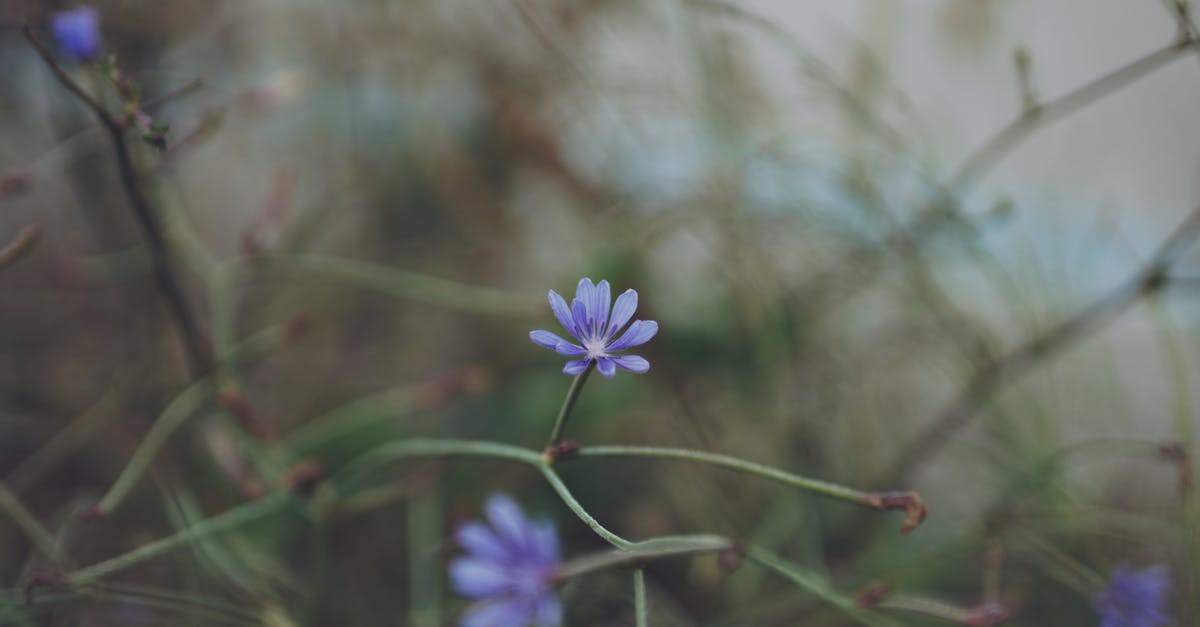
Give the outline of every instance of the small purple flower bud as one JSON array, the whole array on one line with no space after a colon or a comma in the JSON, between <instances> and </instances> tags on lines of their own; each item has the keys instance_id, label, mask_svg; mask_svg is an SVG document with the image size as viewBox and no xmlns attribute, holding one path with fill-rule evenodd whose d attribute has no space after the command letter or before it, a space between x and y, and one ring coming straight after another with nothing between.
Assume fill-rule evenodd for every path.
<instances>
[{"instance_id":1,"label":"small purple flower bud","mask_svg":"<svg viewBox=\"0 0 1200 627\"><path fill-rule=\"evenodd\" d=\"M101 52L101 38L99 28L99 17L97 11L90 7L80 7L75 9L55 13L51 19L51 28L58 45L66 55L76 62L87 62L97 59Z\"/></svg>"}]
</instances>

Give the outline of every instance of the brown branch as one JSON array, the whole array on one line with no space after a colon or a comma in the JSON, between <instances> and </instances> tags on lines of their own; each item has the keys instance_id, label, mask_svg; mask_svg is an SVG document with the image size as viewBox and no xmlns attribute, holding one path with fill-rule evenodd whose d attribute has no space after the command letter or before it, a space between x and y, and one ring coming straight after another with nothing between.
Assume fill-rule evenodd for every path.
<instances>
[{"instance_id":1,"label":"brown branch","mask_svg":"<svg viewBox=\"0 0 1200 627\"><path fill-rule=\"evenodd\" d=\"M121 183L134 216L145 236L152 261L155 280L181 333L192 375L197 377L212 370L214 362L211 349L189 307L180 280L173 272L163 229L156 215L139 186L133 161L123 135L124 126L96 99L71 78L26 24L23 28L23 34L60 83L92 111L109 136L112 144Z\"/></svg>"},{"instance_id":2,"label":"brown branch","mask_svg":"<svg viewBox=\"0 0 1200 627\"><path fill-rule=\"evenodd\" d=\"M968 424L981 408L997 391L1021 378L1045 360L1058 354L1109 323L1146 295L1160 291L1169 285L1168 272L1183 254L1200 236L1200 207L1197 207L1172 233L1135 275L1072 316L1043 333L1027 340L1009 353L978 368L962 390L931 422L920 434L901 449L895 460L882 476L887 484L910 484L913 474L945 445L953 434Z\"/></svg>"}]
</instances>

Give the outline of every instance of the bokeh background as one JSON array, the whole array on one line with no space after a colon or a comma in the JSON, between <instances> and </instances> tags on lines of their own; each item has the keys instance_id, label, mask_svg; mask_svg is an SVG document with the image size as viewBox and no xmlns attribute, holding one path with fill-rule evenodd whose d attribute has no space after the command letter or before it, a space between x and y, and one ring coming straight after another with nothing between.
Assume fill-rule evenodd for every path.
<instances>
[{"instance_id":1,"label":"bokeh background","mask_svg":"<svg viewBox=\"0 0 1200 627\"><path fill-rule=\"evenodd\" d=\"M24 606L20 589L30 578L114 556L285 485L312 468L323 478L382 442L417 436L478 437L540 448L569 383L558 357L529 343L528 330L555 327L544 292L571 293L582 275L640 291L640 317L658 320L662 331L644 350L651 372L588 381L570 429L582 443L656 444L723 452L858 488L918 490L930 508L927 524L905 537L897 519L723 470L668 461L576 460L561 471L592 514L627 537L708 532L752 540L804 565L847 597L885 581L898 593L969 608L990 600L1009 608L1011 625L1097 625L1091 602L1117 564L1168 564L1175 625L1200 621L1200 521L1192 463L1200 373L1200 252L1182 250L1149 281L1146 266L1200 200L1200 51L1172 44L1182 32L1174 2L1112 0L749 2L710 0L98 2L106 49L141 88L153 119L171 125L165 152L129 140L146 194L163 220L190 306L221 356L250 341L219 382L253 407L253 416L210 398L198 403L118 508L96 521L85 514L115 481L152 425L193 377L120 185L107 136L49 72L20 33L24 19L48 42L47 18L65 3L0 1L0 240L36 223L43 235L28 255L0 271L0 480L54 537L58 563L41 553L8 508L0 521L0 623L19 625L450 625L465 604L445 585L454 525L477 516L484 496L502 490L559 525L568 557L605 548L530 469L496 461L451 459L397 464L361 497L270 518L127 570L100 591ZM729 574L708 555L653 564L647 572L653 625L845 625L856 620L794 585L748 565ZM564 588L568 625L633 625L628 571L591 575ZM98 73L70 65L68 72L118 106ZM900 625L948 624L910 612L879 610Z\"/></svg>"}]
</instances>

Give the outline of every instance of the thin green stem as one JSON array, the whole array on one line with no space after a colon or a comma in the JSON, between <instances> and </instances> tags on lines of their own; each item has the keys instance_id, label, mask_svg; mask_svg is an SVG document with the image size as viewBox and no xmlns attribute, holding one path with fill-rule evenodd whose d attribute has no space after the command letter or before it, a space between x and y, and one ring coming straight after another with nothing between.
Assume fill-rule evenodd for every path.
<instances>
[{"instance_id":1,"label":"thin green stem","mask_svg":"<svg viewBox=\"0 0 1200 627\"><path fill-rule=\"evenodd\" d=\"M7 486L0 484L0 509L9 515L22 531L26 534L37 550L49 559L54 559L56 542L53 536L24 505L15 494L11 492Z\"/></svg>"},{"instance_id":2,"label":"thin green stem","mask_svg":"<svg viewBox=\"0 0 1200 627\"><path fill-rule=\"evenodd\" d=\"M521 294L502 289L469 285L373 263L330 256L297 254L293 255L270 255L256 260L255 269L269 275L281 275L298 278L305 281L324 280L353 286L407 299L478 314L510 316L524 318L533 316L536 312L536 300Z\"/></svg>"},{"instance_id":3,"label":"thin green stem","mask_svg":"<svg viewBox=\"0 0 1200 627\"><path fill-rule=\"evenodd\" d=\"M639 568L634 571L633 580L635 603L635 607L636 627L648 627L648 614L644 570L645 569Z\"/></svg>"},{"instance_id":4,"label":"thin green stem","mask_svg":"<svg viewBox=\"0 0 1200 627\"><path fill-rule=\"evenodd\" d=\"M580 457L645 457L663 459L673 459L713 465L748 474L754 475L830 497L855 503L864 506L873 507L868 501L869 493L825 481L809 478L761 464L726 455L694 450L646 446L583 446L574 454Z\"/></svg>"},{"instance_id":5,"label":"thin green stem","mask_svg":"<svg viewBox=\"0 0 1200 627\"><path fill-rule=\"evenodd\" d=\"M859 623L872 626L894 624L893 622L858 608L852 599L832 588L826 579L820 575L803 569L787 560L761 547L750 546L746 555L747 559L787 579L841 610Z\"/></svg>"},{"instance_id":6,"label":"thin green stem","mask_svg":"<svg viewBox=\"0 0 1200 627\"><path fill-rule=\"evenodd\" d=\"M564 580L615 568L630 566L640 567L650 561L725 551L734 548L734 543L727 538L715 535L700 534L696 535L662 536L638 542L631 543L625 548L618 548L574 558L564 563L558 570L558 578Z\"/></svg>"},{"instance_id":7,"label":"thin green stem","mask_svg":"<svg viewBox=\"0 0 1200 627\"><path fill-rule=\"evenodd\" d=\"M149 465L167 441L203 404L211 399L215 388L215 377L219 376L219 371L196 380L171 402L149 429L117 479L95 508L102 514L111 513L124 499L144 474ZM279 327L271 327L252 336L229 352L230 364L241 358L256 356L281 342L285 335Z\"/></svg>"},{"instance_id":8,"label":"thin green stem","mask_svg":"<svg viewBox=\"0 0 1200 627\"><path fill-rule=\"evenodd\" d=\"M576 376L569 389L557 417L549 440L548 447L552 447L558 444L561 440L565 431L566 423L579 397L586 380L596 365L596 361L591 359L583 372Z\"/></svg>"},{"instance_id":9,"label":"thin green stem","mask_svg":"<svg viewBox=\"0 0 1200 627\"><path fill-rule=\"evenodd\" d=\"M496 442L452 439L422 438L413 438L393 442L379 446L350 463L331 478L334 485L344 485L351 484L380 467L397 460L412 457L470 456L486 457L509 460L541 468L545 465L540 455L529 449Z\"/></svg>"},{"instance_id":10,"label":"thin green stem","mask_svg":"<svg viewBox=\"0 0 1200 627\"><path fill-rule=\"evenodd\" d=\"M206 376L193 383L171 402L149 429L118 477L96 506L97 511L101 514L108 514L115 510L142 477L149 465L173 433L205 403L211 398L213 390L213 377Z\"/></svg>"},{"instance_id":11,"label":"thin green stem","mask_svg":"<svg viewBox=\"0 0 1200 627\"><path fill-rule=\"evenodd\" d=\"M105 561L97 563L66 575L66 579L74 585L92 582L208 536L228 530L276 513L296 501L289 493L274 493L259 500L236 507L216 516L206 519L176 533Z\"/></svg>"},{"instance_id":12,"label":"thin green stem","mask_svg":"<svg viewBox=\"0 0 1200 627\"><path fill-rule=\"evenodd\" d=\"M609 530L600 523L576 500L560 477L552 468L539 458L538 466L544 476L568 508L599 536L617 548L631 548L637 544L620 536Z\"/></svg>"}]
</instances>

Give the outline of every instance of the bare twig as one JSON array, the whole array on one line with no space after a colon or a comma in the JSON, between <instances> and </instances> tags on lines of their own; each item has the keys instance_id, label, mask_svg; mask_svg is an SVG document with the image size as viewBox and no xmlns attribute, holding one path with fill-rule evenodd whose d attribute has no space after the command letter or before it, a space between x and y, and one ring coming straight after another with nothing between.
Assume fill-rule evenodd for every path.
<instances>
[{"instance_id":1,"label":"bare twig","mask_svg":"<svg viewBox=\"0 0 1200 627\"><path fill-rule=\"evenodd\" d=\"M41 227L31 224L23 228L12 241L0 248L0 269L4 269L20 260L35 246L41 235Z\"/></svg>"},{"instance_id":2,"label":"bare twig","mask_svg":"<svg viewBox=\"0 0 1200 627\"><path fill-rule=\"evenodd\" d=\"M1179 39L1081 86L1055 99L1025 111L993 135L966 158L939 187L931 200L906 224L894 229L883 237L885 251L896 251L905 259L919 249L913 245L895 246L897 242L919 244L921 240L955 218L953 194L963 192L980 179L1035 131L1071 115L1149 74L1196 47L1197 39L1189 32ZM850 250L835 268L816 277L795 292L813 303L812 294L829 294L834 286L844 285L846 269L856 269L861 278L853 285L841 288L840 297L829 300L839 301L865 287L889 264L876 244L866 244Z\"/></svg>"},{"instance_id":3,"label":"bare twig","mask_svg":"<svg viewBox=\"0 0 1200 627\"><path fill-rule=\"evenodd\" d=\"M70 77L26 24L23 28L23 34L60 83L91 110L110 137L116 160L121 183L134 216L145 236L153 264L155 280L181 333L193 376L199 376L211 370L214 365L211 349L189 307L180 280L173 272L162 226L140 187L132 158L123 136L124 126L95 98Z\"/></svg>"},{"instance_id":4,"label":"bare twig","mask_svg":"<svg viewBox=\"0 0 1200 627\"><path fill-rule=\"evenodd\" d=\"M953 434L966 425L998 390L1019 379L1047 359L1072 346L1093 332L1105 326L1146 295L1159 291L1168 285L1168 272L1181 256L1200 236L1200 207L1197 207L1172 233L1149 260L1132 277L1075 314L1041 334L1029 339L1009 353L978 368L962 390L931 422L918 436L901 449L895 460L882 476L888 484L908 484L916 471L945 445Z\"/></svg>"}]
</instances>

